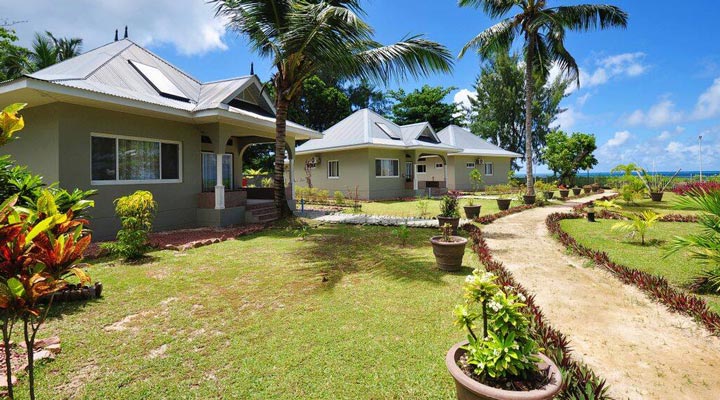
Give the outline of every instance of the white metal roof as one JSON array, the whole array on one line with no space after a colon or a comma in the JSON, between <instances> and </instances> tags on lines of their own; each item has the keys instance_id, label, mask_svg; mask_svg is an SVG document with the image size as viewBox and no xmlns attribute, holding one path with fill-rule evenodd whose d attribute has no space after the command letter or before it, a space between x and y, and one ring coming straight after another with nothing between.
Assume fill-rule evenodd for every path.
<instances>
[{"instance_id":1,"label":"white metal roof","mask_svg":"<svg viewBox=\"0 0 720 400\"><path fill-rule=\"evenodd\" d=\"M141 47L127 38L105 45L26 76L14 81L0 83L0 94L9 93L17 88L15 83L24 79L38 81L69 88L80 89L80 94L87 92L92 101L102 101L100 97L90 95L97 94L159 106L187 112L191 118L199 112L206 116L208 111L222 112L224 117L235 115L240 119L245 120L249 117L254 117L266 123L267 116L248 110L231 107L228 103L249 87L256 86L253 90L258 92L262 85L256 76L246 76L214 82L202 83L151 52ZM164 95L130 63L149 67L154 73L160 74L163 86L172 88L171 96ZM316 131L288 121L289 134L298 133L311 137L320 137ZM268 110L270 115L274 113L274 107L264 92L258 106ZM167 114L178 115L169 109Z\"/></svg>"},{"instance_id":2,"label":"white metal roof","mask_svg":"<svg viewBox=\"0 0 720 400\"><path fill-rule=\"evenodd\" d=\"M431 128L428 123L399 126L386 118L368 109L363 109L357 111L323 132L323 138L310 140L296 148L297 154L322 151L338 150L356 147L376 147L406 149L420 148L445 152L453 152L461 149L442 143L431 143L417 139L427 126ZM389 133L384 132L387 128Z\"/></svg>"},{"instance_id":3,"label":"white metal roof","mask_svg":"<svg viewBox=\"0 0 720 400\"><path fill-rule=\"evenodd\" d=\"M455 125L451 125L437 133L438 136L443 143L447 143L453 146L460 148L462 151L450 154L450 156L460 156L464 155L471 156L491 156L502 157L519 158L523 156L517 153L508 151L486 141L464 128Z\"/></svg>"}]
</instances>

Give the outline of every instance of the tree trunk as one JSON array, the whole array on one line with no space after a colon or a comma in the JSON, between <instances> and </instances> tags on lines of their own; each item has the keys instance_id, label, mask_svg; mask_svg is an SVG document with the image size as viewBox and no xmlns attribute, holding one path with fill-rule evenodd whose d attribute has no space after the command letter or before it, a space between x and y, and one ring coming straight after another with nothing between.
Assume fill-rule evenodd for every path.
<instances>
[{"instance_id":1,"label":"tree trunk","mask_svg":"<svg viewBox=\"0 0 720 400\"><path fill-rule=\"evenodd\" d=\"M24 317L24 336L27 352L27 358L28 364L27 368L28 372L29 388L29 396L31 400L35 400L34 383L34 334L29 333L28 327L30 324L29 317Z\"/></svg>"},{"instance_id":2,"label":"tree trunk","mask_svg":"<svg viewBox=\"0 0 720 400\"><path fill-rule=\"evenodd\" d=\"M274 195L275 205L283 218L291 215L291 211L287 203L285 191L284 176L284 164L286 145L286 126L289 103L280 94L277 103L275 150L274 181Z\"/></svg>"},{"instance_id":3,"label":"tree trunk","mask_svg":"<svg viewBox=\"0 0 720 400\"><path fill-rule=\"evenodd\" d=\"M4 348L6 374L8 391L7 395L10 400L14 399L14 392L12 382L12 362L11 364L12 355L10 347L11 336L12 330L11 328L9 312L8 312L6 321L4 321L2 328Z\"/></svg>"},{"instance_id":4,"label":"tree trunk","mask_svg":"<svg viewBox=\"0 0 720 400\"><path fill-rule=\"evenodd\" d=\"M530 33L528 40L528 49L526 55L525 65L526 69L525 84L525 119L525 149L526 177L527 195L535 195L534 187L533 166L533 148L532 144L533 134L532 129L533 125L532 106L534 94L534 87L532 69L534 54L534 46L533 35Z\"/></svg>"}]
</instances>

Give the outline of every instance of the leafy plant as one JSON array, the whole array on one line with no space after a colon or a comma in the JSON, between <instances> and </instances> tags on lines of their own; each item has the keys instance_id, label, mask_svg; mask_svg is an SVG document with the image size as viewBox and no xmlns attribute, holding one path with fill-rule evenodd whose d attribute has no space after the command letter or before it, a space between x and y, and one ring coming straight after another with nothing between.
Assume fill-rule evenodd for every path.
<instances>
[{"instance_id":1,"label":"leafy plant","mask_svg":"<svg viewBox=\"0 0 720 400\"><path fill-rule=\"evenodd\" d=\"M685 196L680 197L676 202L675 207L680 208L692 207L701 210L702 214L698 218L698 222L702 228L701 234L693 234L683 237L678 236L673 239L666 257L679 251L687 251L691 258L697 259L708 267L695 281L693 285L697 290L720 292L720 191L707 192L699 187Z\"/></svg>"},{"instance_id":2,"label":"leafy plant","mask_svg":"<svg viewBox=\"0 0 720 400\"><path fill-rule=\"evenodd\" d=\"M311 232L310 230L310 226L306 224L303 224L293 231L296 237L301 240L303 241L309 236Z\"/></svg>"},{"instance_id":3,"label":"leafy plant","mask_svg":"<svg viewBox=\"0 0 720 400\"><path fill-rule=\"evenodd\" d=\"M645 186L649 193L660 193L665 191L672 183L681 170L676 171L672 176L668 178L658 174L649 174L643 170L642 171L636 170L636 173Z\"/></svg>"},{"instance_id":4,"label":"leafy plant","mask_svg":"<svg viewBox=\"0 0 720 400\"><path fill-rule=\"evenodd\" d=\"M336 205L337 205L341 206L345 204L345 198L344 194L340 191L335 191L334 194L334 198Z\"/></svg>"},{"instance_id":5,"label":"leafy plant","mask_svg":"<svg viewBox=\"0 0 720 400\"><path fill-rule=\"evenodd\" d=\"M269 177L268 177L261 179L261 184L263 188L268 188L272 187L273 183L273 179Z\"/></svg>"},{"instance_id":6,"label":"leafy plant","mask_svg":"<svg viewBox=\"0 0 720 400\"><path fill-rule=\"evenodd\" d=\"M626 216L630 219L628 220L615 223L611 228L613 231L628 232L629 237L634 238L639 236L641 240L641 244L645 246L645 238L648 230L649 230L660 220L660 215L652 211L647 210L640 213L631 213Z\"/></svg>"},{"instance_id":7,"label":"leafy plant","mask_svg":"<svg viewBox=\"0 0 720 400\"><path fill-rule=\"evenodd\" d=\"M646 188L643 182L638 178L637 178L631 176L626 179L626 183L622 186L620 190L620 194L626 204L630 204L642 199L646 192Z\"/></svg>"},{"instance_id":8,"label":"leafy plant","mask_svg":"<svg viewBox=\"0 0 720 400\"><path fill-rule=\"evenodd\" d=\"M537 354L540 350L539 345L531 336L530 321L522 312L525 299L523 295L515 292L508 287L502 288L496 282L497 277L489 272L483 272L476 269L472 275L467 276L463 287L464 293L464 303L457 306L454 311L456 324L468 330L469 344L463 348L467 351L467 364L474 366L474 373L482 379L501 380L511 378L527 378L532 374L538 372L537 362L539 361ZM482 319L482 336L478 337L476 321Z\"/></svg>"},{"instance_id":9,"label":"leafy plant","mask_svg":"<svg viewBox=\"0 0 720 400\"><path fill-rule=\"evenodd\" d=\"M148 237L152 229L152 225L157 209L157 203L154 201L152 193L147 191L137 191L130 195L119 198L114 201L116 214L120 219L122 228L118 232L116 237L118 241L109 243L104 243L101 245L112 253L116 254L128 260L136 260L142 257L149 249L149 244Z\"/></svg>"},{"instance_id":10,"label":"leafy plant","mask_svg":"<svg viewBox=\"0 0 720 400\"><path fill-rule=\"evenodd\" d=\"M0 113L0 146L4 145L13 139L14 133L23 129L24 127L24 118L18 113L27 105L24 103L15 103L5 107Z\"/></svg>"},{"instance_id":11,"label":"leafy plant","mask_svg":"<svg viewBox=\"0 0 720 400\"><path fill-rule=\"evenodd\" d=\"M448 243L453 242L452 235L452 225L446 223L439 227L441 233L441 237L440 241Z\"/></svg>"},{"instance_id":12,"label":"leafy plant","mask_svg":"<svg viewBox=\"0 0 720 400\"><path fill-rule=\"evenodd\" d=\"M701 191L707 193L716 192L720 192L720 182L716 181L706 181L702 182L689 182L678 185L673 189L674 193L682 196L692 194L696 192Z\"/></svg>"},{"instance_id":13,"label":"leafy plant","mask_svg":"<svg viewBox=\"0 0 720 400\"><path fill-rule=\"evenodd\" d=\"M428 216L429 198L427 197L418 197L416 204L416 207L418 211L419 217L424 218Z\"/></svg>"},{"instance_id":14,"label":"leafy plant","mask_svg":"<svg viewBox=\"0 0 720 400\"><path fill-rule=\"evenodd\" d=\"M397 228L392 231L392 234L398 238L401 242L402 247L403 246L404 248L410 235L410 230L407 225L408 224L402 224Z\"/></svg>"},{"instance_id":15,"label":"leafy plant","mask_svg":"<svg viewBox=\"0 0 720 400\"><path fill-rule=\"evenodd\" d=\"M440 216L448 218L459 218L460 216L458 208L458 194L451 191L441 199L440 209L441 211Z\"/></svg>"},{"instance_id":16,"label":"leafy plant","mask_svg":"<svg viewBox=\"0 0 720 400\"><path fill-rule=\"evenodd\" d=\"M469 176L474 191L479 191L482 186L483 182L483 180L481 172L476 168L475 168L470 171Z\"/></svg>"},{"instance_id":17,"label":"leafy plant","mask_svg":"<svg viewBox=\"0 0 720 400\"><path fill-rule=\"evenodd\" d=\"M466 201L466 205L470 207L474 206L475 204L475 199L472 197L467 197Z\"/></svg>"}]
</instances>

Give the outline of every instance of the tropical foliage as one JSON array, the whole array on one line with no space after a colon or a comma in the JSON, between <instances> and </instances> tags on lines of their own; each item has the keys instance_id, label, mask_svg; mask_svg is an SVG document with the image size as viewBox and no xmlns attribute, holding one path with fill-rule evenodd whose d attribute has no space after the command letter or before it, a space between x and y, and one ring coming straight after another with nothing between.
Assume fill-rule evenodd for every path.
<instances>
[{"instance_id":1,"label":"tropical foliage","mask_svg":"<svg viewBox=\"0 0 720 400\"><path fill-rule=\"evenodd\" d=\"M579 68L575 60L565 46L566 30L585 31L596 28L623 27L627 25L628 15L616 6L588 4L567 6L548 7L547 0L459 0L459 6L480 8L491 18L503 17L516 8L520 12L503 20L479 34L465 45L460 54L461 58L468 50L476 50L483 59L489 59L500 53L507 54L516 38L522 37L525 71L525 141L526 186L528 195L534 194L533 177L533 123L534 79L539 76L542 81L546 81L551 68L555 66L579 82Z\"/></svg>"},{"instance_id":2,"label":"tropical foliage","mask_svg":"<svg viewBox=\"0 0 720 400\"><path fill-rule=\"evenodd\" d=\"M701 189L697 190L679 198L676 205L679 208L693 207L703 211L697 219L702 228L702 233L683 237L676 237L671 244L668 255L681 251L687 251L691 257L700 261L709 268L700 275L694 284L696 289L707 291L720 292L720 191L707 192Z\"/></svg>"},{"instance_id":3,"label":"tropical foliage","mask_svg":"<svg viewBox=\"0 0 720 400\"><path fill-rule=\"evenodd\" d=\"M627 232L629 237L633 238L640 237L642 245L645 245L645 240L647 232L659 221L660 215L652 211L647 210L640 213L630 213L626 215L629 220L619 221L611 227L613 231Z\"/></svg>"},{"instance_id":4,"label":"tropical foliage","mask_svg":"<svg viewBox=\"0 0 720 400\"><path fill-rule=\"evenodd\" d=\"M120 256L128 260L136 260L142 257L149 249L149 234L152 230L152 225L157 209L157 203L154 201L152 193L147 191L137 191L130 195L119 198L115 200L115 211L121 222L121 229L117 232L117 242L102 243L102 246L111 252Z\"/></svg>"},{"instance_id":5,"label":"tropical foliage","mask_svg":"<svg viewBox=\"0 0 720 400\"><path fill-rule=\"evenodd\" d=\"M276 128L274 176L275 202L284 215L289 214L284 187L284 162L286 146L286 126L289 105L300 96L305 80L323 70L332 70L340 77L386 82L393 77L420 76L435 72L449 72L453 61L445 47L416 35L392 45L384 46L374 40L374 30L362 19L363 11L358 0L327 1L287 0L264 2L252 0L213 0L218 15L227 19L230 28L248 39L252 50L270 59L276 71L271 79L276 95Z\"/></svg>"},{"instance_id":6,"label":"tropical foliage","mask_svg":"<svg viewBox=\"0 0 720 400\"><path fill-rule=\"evenodd\" d=\"M484 62L475 84L475 98L470 97L470 108L466 110L468 124L472 132L489 141L507 150L522 154L526 152L525 115L524 98L525 100L524 72L518 55L510 55L500 52ZM558 115L565 111L559 106L571 82L560 77L547 84L539 77L535 77L533 91L533 130L532 145L533 157L539 159L548 134L557 127L555 123ZM519 169L519 163L513 159L513 170Z\"/></svg>"},{"instance_id":7,"label":"tropical foliage","mask_svg":"<svg viewBox=\"0 0 720 400\"><path fill-rule=\"evenodd\" d=\"M405 125L422 122L429 122L431 126L438 130L446 127L450 125L458 125L462 122L457 115L459 110L459 105L452 103L447 103L443 100L456 88L452 87L445 88L440 86L432 87L425 84L422 88L406 93L402 88L395 91L390 91L389 95L395 102L392 106L392 113L391 118L397 125Z\"/></svg>"},{"instance_id":8,"label":"tropical foliage","mask_svg":"<svg viewBox=\"0 0 720 400\"><path fill-rule=\"evenodd\" d=\"M598 162L593 153L597 147L594 135L577 132L569 135L562 131L558 130L548 134L545 147L542 152L542 159L558 178L559 182L568 185L574 185L574 179L578 170L592 169Z\"/></svg>"},{"instance_id":9,"label":"tropical foliage","mask_svg":"<svg viewBox=\"0 0 720 400\"><path fill-rule=\"evenodd\" d=\"M442 197L440 207L440 216L450 218L459 218L460 216L458 208L459 202L457 193L451 192L446 195Z\"/></svg>"}]
</instances>

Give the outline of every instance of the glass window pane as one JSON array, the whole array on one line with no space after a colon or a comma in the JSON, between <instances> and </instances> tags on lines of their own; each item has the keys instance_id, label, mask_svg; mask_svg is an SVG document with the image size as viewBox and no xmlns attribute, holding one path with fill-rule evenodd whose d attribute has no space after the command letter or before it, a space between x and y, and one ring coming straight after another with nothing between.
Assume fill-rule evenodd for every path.
<instances>
[{"instance_id":1,"label":"glass window pane","mask_svg":"<svg viewBox=\"0 0 720 400\"><path fill-rule=\"evenodd\" d=\"M216 158L215 154L211 153L202 153L202 192L208 192L213 191L216 184Z\"/></svg>"},{"instance_id":2,"label":"glass window pane","mask_svg":"<svg viewBox=\"0 0 720 400\"><path fill-rule=\"evenodd\" d=\"M376 176L382 176L382 160L375 159L375 170Z\"/></svg>"},{"instance_id":3,"label":"glass window pane","mask_svg":"<svg viewBox=\"0 0 720 400\"><path fill-rule=\"evenodd\" d=\"M395 176L393 177L399 176L399 160L391 160L392 168L392 172L391 176Z\"/></svg>"},{"instance_id":4,"label":"glass window pane","mask_svg":"<svg viewBox=\"0 0 720 400\"><path fill-rule=\"evenodd\" d=\"M154 142L132 140L122 139L118 139L119 175L119 180L155 180L160 179L160 143Z\"/></svg>"},{"instance_id":5,"label":"glass window pane","mask_svg":"<svg viewBox=\"0 0 720 400\"><path fill-rule=\"evenodd\" d=\"M179 161L179 144L163 143L161 144L162 158L162 179L179 179L180 177L179 170L180 172Z\"/></svg>"},{"instance_id":6,"label":"glass window pane","mask_svg":"<svg viewBox=\"0 0 720 400\"><path fill-rule=\"evenodd\" d=\"M232 158L232 154L223 154L223 184L226 189L232 189L232 183L233 177L232 164L233 160Z\"/></svg>"},{"instance_id":7,"label":"glass window pane","mask_svg":"<svg viewBox=\"0 0 720 400\"><path fill-rule=\"evenodd\" d=\"M92 180L116 180L116 138L92 137L92 142L91 146L92 158L91 172Z\"/></svg>"}]
</instances>

